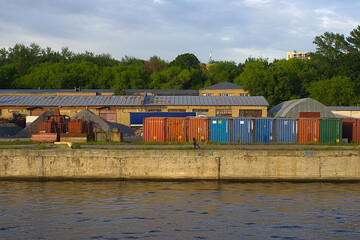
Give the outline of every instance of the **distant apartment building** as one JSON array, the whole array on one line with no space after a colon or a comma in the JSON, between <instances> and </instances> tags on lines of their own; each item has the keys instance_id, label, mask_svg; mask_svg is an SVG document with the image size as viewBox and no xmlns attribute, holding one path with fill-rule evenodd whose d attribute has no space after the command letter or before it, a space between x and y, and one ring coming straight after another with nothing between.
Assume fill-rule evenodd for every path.
<instances>
[{"instance_id":1,"label":"distant apartment building","mask_svg":"<svg viewBox=\"0 0 360 240\"><path fill-rule=\"evenodd\" d=\"M286 60L288 60L292 58L304 59L308 59L309 57L310 52L298 52L294 50L295 51L287 51L286 58Z\"/></svg>"}]
</instances>

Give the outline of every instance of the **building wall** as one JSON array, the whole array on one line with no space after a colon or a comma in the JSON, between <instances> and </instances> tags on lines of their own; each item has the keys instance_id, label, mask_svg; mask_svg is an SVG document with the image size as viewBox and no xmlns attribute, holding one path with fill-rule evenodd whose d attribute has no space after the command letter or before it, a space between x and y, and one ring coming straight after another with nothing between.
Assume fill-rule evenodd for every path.
<instances>
[{"instance_id":1,"label":"building wall","mask_svg":"<svg viewBox=\"0 0 360 240\"><path fill-rule=\"evenodd\" d=\"M250 96L248 92L243 89L200 89L199 92L199 96L221 96L221 94L233 94L228 96ZM207 95L208 94L210 95Z\"/></svg>"},{"instance_id":2,"label":"building wall","mask_svg":"<svg viewBox=\"0 0 360 240\"><path fill-rule=\"evenodd\" d=\"M258 110L262 111L262 118L267 116L267 106L148 106L144 107L138 106L125 106L123 107L106 107L106 109L111 110L116 110L116 118L118 123L130 126L130 112L145 112L150 111L173 112L178 111L193 112L201 112L211 117L217 117L217 110L229 110L231 113L231 117L239 117L239 110ZM25 108L9 108L3 107L1 110L2 115L0 117L8 119L13 117L12 111L17 111L27 116L30 116L30 111ZM85 108L84 106L78 107L60 107L60 114L65 115L72 117ZM105 108L97 107L89 107L88 109L97 115L99 115L99 110ZM43 110L53 109L54 108L48 107L44 107ZM201 111L206 110L208 111Z\"/></svg>"},{"instance_id":3,"label":"building wall","mask_svg":"<svg viewBox=\"0 0 360 240\"><path fill-rule=\"evenodd\" d=\"M302 60L309 58L309 56L310 52L300 52L292 51L288 51L286 54L286 60L288 60L292 58L293 58L304 59Z\"/></svg>"},{"instance_id":4,"label":"building wall","mask_svg":"<svg viewBox=\"0 0 360 240\"><path fill-rule=\"evenodd\" d=\"M336 115L335 116L340 118L347 117L356 118L360 118L360 111L339 111L331 110L332 113Z\"/></svg>"}]
</instances>

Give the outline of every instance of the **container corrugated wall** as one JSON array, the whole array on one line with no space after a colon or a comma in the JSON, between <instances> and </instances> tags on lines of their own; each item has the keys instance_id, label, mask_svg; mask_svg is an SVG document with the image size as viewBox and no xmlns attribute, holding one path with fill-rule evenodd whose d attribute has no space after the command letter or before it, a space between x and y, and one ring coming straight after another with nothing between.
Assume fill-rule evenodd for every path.
<instances>
[{"instance_id":1,"label":"container corrugated wall","mask_svg":"<svg viewBox=\"0 0 360 240\"><path fill-rule=\"evenodd\" d=\"M297 121L294 119L283 118L285 119L276 119L275 122L276 142L279 143L296 143L297 141Z\"/></svg>"},{"instance_id":2,"label":"container corrugated wall","mask_svg":"<svg viewBox=\"0 0 360 240\"><path fill-rule=\"evenodd\" d=\"M211 121L207 118L187 118L188 132L188 142L192 142L194 137L196 140L197 141L202 142L206 142L210 141L209 126L209 121Z\"/></svg>"},{"instance_id":3,"label":"container corrugated wall","mask_svg":"<svg viewBox=\"0 0 360 240\"><path fill-rule=\"evenodd\" d=\"M253 129L253 122L251 118L234 118L233 120L232 118L231 131L231 142L234 143L252 143L253 141L252 133Z\"/></svg>"},{"instance_id":4,"label":"container corrugated wall","mask_svg":"<svg viewBox=\"0 0 360 240\"><path fill-rule=\"evenodd\" d=\"M230 120L226 118L211 118L210 121L210 141L212 142L229 143L230 141Z\"/></svg>"},{"instance_id":5,"label":"container corrugated wall","mask_svg":"<svg viewBox=\"0 0 360 240\"><path fill-rule=\"evenodd\" d=\"M257 118L255 119L254 120L254 142L257 143L270 143L274 142L274 119Z\"/></svg>"},{"instance_id":6,"label":"container corrugated wall","mask_svg":"<svg viewBox=\"0 0 360 240\"><path fill-rule=\"evenodd\" d=\"M297 138L298 143L318 143L320 139L320 120L318 119L298 119L297 123L298 135L298 140Z\"/></svg>"},{"instance_id":7,"label":"container corrugated wall","mask_svg":"<svg viewBox=\"0 0 360 240\"><path fill-rule=\"evenodd\" d=\"M165 142L165 123L166 119L164 118L146 118L145 120L144 118L143 133L143 141L146 142Z\"/></svg>"},{"instance_id":8,"label":"container corrugated wall","mask_svg":"<svg viewBox=\"0 0 360 240\"><path fill-rule=\"evenodd\" d=\"M320 142L323 143L338 143L342 142L342 123L340 119L321 119L320 124Z\"/></svg>"},{"instance_id":9,"label":"container corrugated wall","mask_svg":"<svg viewBox=\"0 0 360 240\"><path fill-rule=\"evenodd\" d=\"M187 129L186 118L166 118L165 131L165 138L167 142L186 142L187 140Z\"/></svg>"}]
</instances>

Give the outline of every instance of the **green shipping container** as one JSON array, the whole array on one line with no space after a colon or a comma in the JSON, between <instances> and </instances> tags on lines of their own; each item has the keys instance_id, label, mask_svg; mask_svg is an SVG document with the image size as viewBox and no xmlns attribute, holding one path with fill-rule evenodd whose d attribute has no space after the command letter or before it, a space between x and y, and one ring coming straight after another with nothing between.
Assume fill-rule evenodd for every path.
<instances>
[{"instance_id":1,"label":"green shipping container","mask_svg":"<svg viewBox=\"0 0 360 240\"><path fill-rule=\"evenodd\" d=\"M342 121L339 119L322 119L320 122L320 142L323 143L341 143L342 141Z\"/></svg>"}]
</instances>

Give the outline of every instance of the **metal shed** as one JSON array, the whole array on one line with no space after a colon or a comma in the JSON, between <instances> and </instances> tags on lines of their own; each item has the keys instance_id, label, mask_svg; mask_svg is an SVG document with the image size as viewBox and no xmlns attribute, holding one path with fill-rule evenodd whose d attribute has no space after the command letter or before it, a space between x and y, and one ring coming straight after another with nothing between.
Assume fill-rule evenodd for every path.
<instances>
[{"instance_id":1,"label":"metal shed","mask_svg":"<svg viewBox=\"0 0 360 240\"><path fill-rule=\"evenodd\" d=\"M300 117L301 113L318 113L321 115L318 117L331 118L335 118L335 116L328 107L317 101L311 98L302 98L304 99L299 99L287 101L279 104L268 111L268 116L271 117Z\"/></svg>"}]
</instances>

